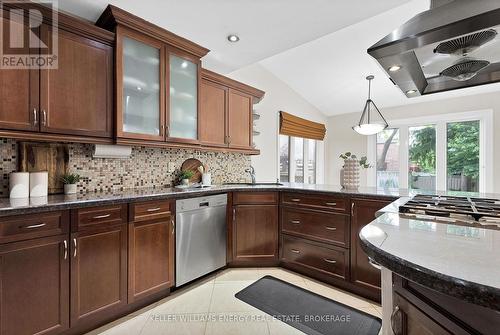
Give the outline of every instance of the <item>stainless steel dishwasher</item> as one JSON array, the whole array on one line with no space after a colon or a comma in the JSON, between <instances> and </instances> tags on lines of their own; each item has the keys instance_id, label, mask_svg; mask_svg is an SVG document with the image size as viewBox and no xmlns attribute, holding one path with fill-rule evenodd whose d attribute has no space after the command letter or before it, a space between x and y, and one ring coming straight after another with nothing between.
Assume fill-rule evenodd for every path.
<instances>
[{"instance_id":1,"label":"stainless steel dishwasher","mask_svg":"<svg viewBox=\"0 0 500 335\"><path fill-rule=\"evenodd\" d=\"M176 203L176 286L180 286L226 265L226 216L227 194L218 195L179 200Z\"/></svg>"}]
</instances>

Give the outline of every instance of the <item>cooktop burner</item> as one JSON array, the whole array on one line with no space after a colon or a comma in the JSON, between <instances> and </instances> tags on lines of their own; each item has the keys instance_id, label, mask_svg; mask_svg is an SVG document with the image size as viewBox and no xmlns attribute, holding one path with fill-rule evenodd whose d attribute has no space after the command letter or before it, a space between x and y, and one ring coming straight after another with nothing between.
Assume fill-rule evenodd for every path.
<instances>
[{"instance_id":1,"label":"cooktop burner","mask_svg":"<svg viewBox=\"0 0 500 335\"><path fill-rule=\"evenodd\" d=\"M424 216L438 221L468 223L472 224L489 225L500 227L500 199L481 198L469 197L440 196L434 195L417 195L410 200L405 204L399 207L399 212L407 216L420 217ZM442 218L448 218L445 220Z\"/></svg>"}]
</instances>

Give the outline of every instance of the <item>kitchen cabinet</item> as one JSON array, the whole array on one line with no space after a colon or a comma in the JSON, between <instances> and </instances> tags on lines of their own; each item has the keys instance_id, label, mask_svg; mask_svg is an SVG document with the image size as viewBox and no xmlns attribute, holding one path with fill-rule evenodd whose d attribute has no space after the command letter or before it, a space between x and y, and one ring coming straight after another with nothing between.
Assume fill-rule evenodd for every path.
<instances>
[{"instance_id":1,"label":"kitchen cabinet","mask_svg":"<svg viewBox=\"0 0 500 335\"><path fill-rule=\"evenodd\" d=\"M386 200L364 199L352 198L351 201L351 281L357 286L372 293L376 297L380 300L381 284L381 279L380 270L375 267L371 264L369 259L360 246L359 235L360 230L375 219L375 213L387 205L391 202Z\"/></svg>"},{"instance_id":2,"label":"kitchen cabinet","mask_svg":"<svg viewBox=\"0 0 500 335\"><path fill-rule=\"evenodd\" d=\"M70 139L74 141L98 143L109 143L113 134L113 81L113 34L62 13L59 18L57 60L58 64L56 69L0 69L0 136L27 139L57 140ZM38 29L44 41L49 41L50 26L43 24ZM44 49L26 49L26 53L36 56L44 52ZM5 4L6 8L19 6L15 4ZM39 6L41 12L48 11L43 6ZM8 34L8 30L4 30L3 34Z\"/></svg>"},{"instance_id":3,"label":"kitchen cabinet","mask_svg":"<svg viewBox=\"0 0 500 335\"><path fill-rule=\"evenodd\" d=\"M227 97L228 88L217 83L203 79L201 83L200 92L200 142L204 145L220 147L227 147L227 126L226 121L227 115Z\"/></svg>"},{"instance_id":4,"label":"kitchen cabinet","mask_svg":"<svg viewBox=\"0 0 500 335\"><path fill-rule=\"evenodd\" d=\"M173 48L168 48L169 80L169 88L168 131L168 136L167 141L172 142L199 143L198 129L199 121L198 113L199 109L199 101L198 97L200 77L201 60L197 58Z\"/></svg>"},{"instance_id":5,"label":"kitchen cabinet","mask_svg":"<svg viewBox=\"0 0 500 335\"><path fill-rule=\"evenodd\" d=\"M0 335L42 334L47 335L60 333L69 328L69 245L68 240L69 216L67 212L55 212L51 213L41 213L34 215L22 215L2 218L0 254Z\"/></svg>"},{"instance_id":6,"label":"kitchen cabinet","mask_svg":"<svg viewBox=\"0 0 500 335\"><path fill-rule=\"evenodd\" d=\"M233 194L232 232L233 236L232 246L233 246L232 262L235 264L254 266L276 264L278 260L278 216L277 193L269 192L253 192L249 193L239 192Z\"/></svg>"},{"instance_id":7,"label":"kitchen cabinet","mask_svg":"<svg viewBox=\"0 0 500 335\"><path fill-rule=\"evenodd\" d=\"M73 216L75 222L76 220L77 231L72 233L70 243L71 275L71 327L84 324L90 320L97 320L119 310L127 304L127 239L126 206L119 205L117 206L102 206L75 210Z\"/></svg>"},{"instance_id":8,"label":"kitchen cabinet","mask_svg":"<svg viewBox=\"0 0 500 335\"><path fill-rule=\"evenodd\" d=\"M252 111L253 105L251 96L242 92L230 89L228 93L228 137L229 147L244 149L250 149L252 146L252 136L253 128Z\"/></svg>"},{"instance_id":9,"label":"kitchen cabinet","mask_svg":"<svg viewBox=\"0 0 500 335\"><path fill-rule=\"evenodd\" d=\"M128 281L129 285L128 294L129 303L149 296L162 291L168 291L170 287L174 286L175 238L175 228L174 217L172 211L172 203L169 201L155 201L140 203L130 205L130 213L128 253Z\"/></svg>"},{"instance_id":10,"label":"kitchen cabinet","mask_svg":"<svg viewBox=\"0 0 500 335\"><path fill-rule=\"evenodd\" d=\"M113 129L113 110L112 106L113 86L113 47L63 30L59 30L58 39L58 69L41 69L40 74L40 106L39 110L40 130L47 133L77 135L101 137L111 137ZM48 34L47 26L43 25L42 32Z\"/></svg>"}]
</instances>

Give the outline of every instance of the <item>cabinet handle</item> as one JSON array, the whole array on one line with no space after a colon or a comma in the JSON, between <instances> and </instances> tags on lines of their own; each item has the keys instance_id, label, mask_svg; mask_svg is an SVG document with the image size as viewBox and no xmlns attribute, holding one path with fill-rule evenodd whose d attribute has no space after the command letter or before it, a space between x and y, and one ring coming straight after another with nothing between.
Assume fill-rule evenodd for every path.
<instances>
[{"instance_id":1,"label":"cabinet handle","mask_svg":"<svg viewBox=\"0 0 500 335\"><path fill-rule=\"evenodd\" d=\"M147 209L147 212L155 212L160 210L162 208L158 207L156 208L151 208Z\"/></svg>"},{"instance_id":2,"label":"cabinet handle","mask_svg":"<svg viewBox=\"0 0 500 335\"><path fill-rule=\"evenodd\" d=\"M369 257L368 258L369 264L375 268L379 270L381 270L381 266L379 264Z\"/></svg>"},{"instance_id":3,"label":"cabinet handle","mask_svg":"<svg viewBox=\"0 0 500 335\"><path fill-rule=\"evenodd\" d=\"M36 224L23 227L21 228L27 229L31 229L38 228L42 227L46 225L46 223L42 223L40 224Z\"/></svg>"},{"instance_id":4,"label":"cabinet handle","mask_svg":"<svg viewBox=\"0 0 500 335\"><path fill-rule=\"evenodd\" d=\"M327 230L334 231L338 229L336 227L326 226L325 225L325 229Z\"/></svg>"},{"instance_id":5,"label":"cabinet handle","mask_svg":"<svg viewBox=\"0 0 500 335\"><path fill-rule=\"evenodd\" d=\"M169 132L170 128L169 125L166 125L165 128L165 136L168 137L169 137Z\"/></svg>"},{"instance_id":6,"label":"cabinet handle","mask_svg":"<svg viewBox=\"0 0 500 335\"><path fill-rule=\"evenodd\" d=\"M47 114L46 110L42 110L42 126L46 126L47 124Z\"/></svg>"},{"instance_id":7,"label":"cabinet handle","mask_svg":"<svg viewBox=\"0 0 500 335\"><path fill-rule=\"evenodd\" d=\"M73 238L74 250L74 252L73 257L76 258L77 254L77 239L75 238Z\"/></svg>"},{"instance_id":8,"label":"cabinet handle","mask_svg":"<svg viewBox=\"0 0 500 335\"><path fill-rule=\"evenodd\" d=\"M37 109L35 108L33 108L33 124L35 127L38 123L38 116Z\"/></svg>"},{"instance_id":9,"label":"cabinet handle","mask_svg":"<svg viewBox=\"0 0 500 335\"><path fill-rule=\"evenodd\" d=\"M290 223L295 224L299 224L302 223L298 220L291 220Z\"/></svg>"},{"instance_id":10,"label":"cabinet handle","mask_svg":"<svg viewBox=\"0 0 500 335\"><path fill-rule=\"evenodd\" d=\"M290 201L295 202L299 202L302 200L298 198L293 198L291 199L290 200Z\"/></svg>"},{"instance_id":11,"label":"cabinet handle","mask_svg":"<svg viewBox=\"0 0 500 335\"><path fill-rule=\"evenodd\" d=\"M338 204L335 202L327 202L326 205L329 206L335 206Z\"/></svg>"},{"instance_id":12,"label":"cabinet handle","mask_svg":"<svg viewBox=\"0 0 500 335\"><path fill-rule=\"evenodd\" d=\"M65 240L63 241L64 249L64 260L66 260L68 255L68 245L67 240Z\"/></svg>"},{"instance_id":13,"label":"cabinet handle","mask_svg":"<svg viewBox=\"0 0 500 335\"><path fill-rule=\"evenodd\" d=\"M295 249L291 249L291 252L298 254L300 253L300 250Z\"/></svg>"},{"instance_id":14,"label":"cabinet handle","mask_svg":"<svg viewBox=\"0 0 500 335\"><path fill-rule=\"evenodd\" d=\"M336 260L332 260L327 258L324 258L323 260L328 263L332 264L336 264L337 262Z\"/></svg>"},{"instance_id":15,"label":"cabinet handle","mask_svg":"<svg viewBox=\"0 0 500 335\"><path fill-rule=\"evenodd\" d=\"M111 214L104 214L106 215L102 215L94 216L93 219L100 219L107 218L111 216Z\"/></svg>"},{"instance_id":16,"label":"cabinet handle","mask_svg":"<svg viewBox=\"0 0 500 335\"><path fill-rule=\"evenodd\" d=\"M236 210L237 209L233 208L233 224L236 220Z\"/></svg>"},{"instance_id":17,"label":"cabinet handle","mask_svg":"<svg viewBox=\"0 0 500 335\"><path fill-rule=\"evenodd\" d=\"M176 234L175 233L175 222L173 218L171 218L172 230L172 235Z\"/></svg>"},{"instance_id":18,"label":"cabinet handle","mask_svg":"<svg viewBox=\"0 0 500 335\"><path fill-rule=\"evenodd\" d=\"M354 210L355 204L353 201L351 204L351 216L354 216Z\"/></svg>"},{"instance_id":19,"label":"cabinet handle","mask_svg":"<svg viewBox=\"0 0 500 335\"><path fill-rule=\"evenodd\" d=\"M400 334L399 329L399 327L396 332L395 329L396 328L394 322L395 324L394 320L395 316L400 313L400 308L399 306L395 306L395 307L392 313L391 312L390 322L390 326L393 334L398 335Z\"/></svg>"}]
</instances>

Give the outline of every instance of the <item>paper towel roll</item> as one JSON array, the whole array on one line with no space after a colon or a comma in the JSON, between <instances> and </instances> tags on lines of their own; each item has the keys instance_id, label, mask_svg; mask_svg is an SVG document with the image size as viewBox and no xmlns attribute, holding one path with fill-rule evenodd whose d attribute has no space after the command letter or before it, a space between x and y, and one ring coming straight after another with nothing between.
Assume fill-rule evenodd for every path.
<instances>
[{"instance_id":1,"label":"paper towel roll","mask_svg":"<svg viewBox=\"0 0 500 335\"><path fill-rule=\"evenodd\" d=\"M47 196L48 192L48 172L44 171L46 172L31 172L30 175L29 179L30 191L30 197L40 197Z\"/></svg>"},{"instance_id":2,"label":"paper towel roll","mask_svg":"<svg viewBox=\"0 0 500 335\"><path fill-rule=\"evenodd\" d=\"M30 176L29 172L14 172L9 174L9 182L10 198L28 198L30 189L29 186Z\"/></svg>"}]
</instances>

